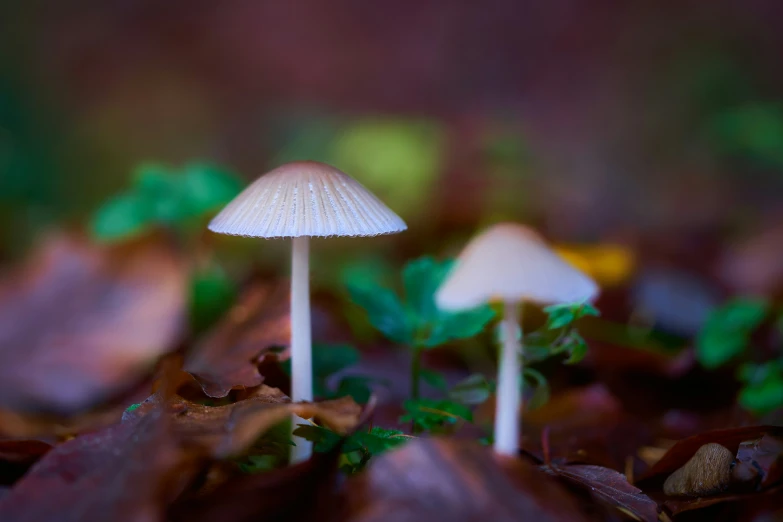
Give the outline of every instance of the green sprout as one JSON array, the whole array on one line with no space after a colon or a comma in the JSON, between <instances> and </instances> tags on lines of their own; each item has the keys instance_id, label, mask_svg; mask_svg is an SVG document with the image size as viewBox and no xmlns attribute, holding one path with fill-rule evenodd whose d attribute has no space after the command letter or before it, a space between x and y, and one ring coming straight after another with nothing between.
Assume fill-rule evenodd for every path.
<instances>
[{"instance_id":1,"label":"green sprout","mask_svg":"<svg viewBox=\"0 0 783 522\"><path fill-rule=\"evenodd\" d=\"M435 292L453 266L454 260L438 261L431 257L422 257L408 263L403 269L402 284L404 291L404 300L394 291L371 282L350 285L348 289L353 302L365 310L371 324L391 341L408 346L412 350L411 381L411 399L417 399L420 395L420 382L424 378L437 387L443 384L421 367L422 352L455 340L470 338L480 333L495 316L495 312L487 305L463 312L453 313L442 311L435 305L434 296Z\"/></svg>"}]
</instances>

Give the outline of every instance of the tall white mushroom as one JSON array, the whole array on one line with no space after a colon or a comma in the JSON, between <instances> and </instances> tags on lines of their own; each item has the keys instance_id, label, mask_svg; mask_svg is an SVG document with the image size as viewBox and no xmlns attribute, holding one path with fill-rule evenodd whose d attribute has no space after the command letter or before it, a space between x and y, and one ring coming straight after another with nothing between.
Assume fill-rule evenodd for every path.
<instances>
[{"instance_id":1,"label":"tall white mushroom","mask_svg":"<svg viewBox=\"0 0 783 522\"><path fill-rule=\"evenodd\" d=\"M250 237L271 238L292 237L291 315L291 339L292 401L313 401L309 277L309 238L332 236L371 236L401 232L407 228L405 222L358 182L335 168L319 162L303 161L285 164L265 174L250 185L223 209L209 224L209 229L218 233ZM310 458L311 450L310 444L300 438L292 454L292 463Z\"/></svg>"},{"instance_id":2,"label":"tall white mushroom","mask_svg":"<svg viewBox=\"0 0 783 522\"><path fill-rule=\"evenodd\" d=\"M491 227L473 239L460 254L456 265L436 293L436 304L444 310L458 310L469 309L491 301L503 301L504 315L502 322L503 343L499 360L494 449L498 454L515 455L518 449L521 420L521 394L522 346L518 339L520 303L526 301L542 304L561 304L586 301L598 295L598 287L590 278L567 263L549 248L537 233L521 224L501 223Z\"/></svg>"}]
</instances>

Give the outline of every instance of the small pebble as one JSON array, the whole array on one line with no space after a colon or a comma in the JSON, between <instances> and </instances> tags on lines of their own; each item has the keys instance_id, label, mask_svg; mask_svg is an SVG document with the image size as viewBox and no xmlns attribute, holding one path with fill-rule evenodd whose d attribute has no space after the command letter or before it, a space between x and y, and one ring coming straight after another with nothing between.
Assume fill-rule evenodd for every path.
<instances>
[{"instance_id":1,"label":"small pebble","mask_svg":"<svg viewBox=\"0 0 783 522\"><path fill-rule=\"evenodd\" d=\"M714 495L726 490L731 482L732 465L734 461L734 456L732 452L720 444L710 443L701 447L686 464L674 472L666 479L663 489L665 494L671 496L681 496L700 497Z\"/></svg>"}]
</instances>

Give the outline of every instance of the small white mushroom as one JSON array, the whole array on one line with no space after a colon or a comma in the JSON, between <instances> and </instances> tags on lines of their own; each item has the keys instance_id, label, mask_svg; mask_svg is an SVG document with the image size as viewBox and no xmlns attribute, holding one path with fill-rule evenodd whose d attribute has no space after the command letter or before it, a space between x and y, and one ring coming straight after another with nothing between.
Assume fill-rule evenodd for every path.
<instances>
[{"instance_id":1,"label":"small white mushroom","mask_svg":"<svg viewBox=\"0 0 783 522\"><path fill-rule=\"evenodd\" d=\"M519 328L519 305L523 300L541 304L556 304L587 301L598 294L598 286L590 278L570 265L549 248L537 233L521 224L502 223L493 226L472 240L458 257L457 264L436 293L436 304L446 310L468 309L492 301L502 301L504 305L504 316L502 324L503 338L498 374L494 450L500 454L513 455L517 453L519 440L521 396L520 385L522 347L517 335Z\"/></svg>"},{"instance_id":2,"label":"small white mushroom","mask_svg":"<svg viewBox=\"0 0 783 522\"><path fill-rule=\"evenodd\" d=\"M209 224L209 229L216 233L250 237L271 238L292 237L291 315L292 330L291 347L292 388L291 396L294 402L313 400L309 280L309 238L332 236L371 236L401 232L407 228L403 220L388 208L357 181L335 168L319 162L302 161L285 164L258 178L224 208ZM292 453L292 462L306 460L311 454L310 444L300 439Z\"/></svg>"}]
</instances>

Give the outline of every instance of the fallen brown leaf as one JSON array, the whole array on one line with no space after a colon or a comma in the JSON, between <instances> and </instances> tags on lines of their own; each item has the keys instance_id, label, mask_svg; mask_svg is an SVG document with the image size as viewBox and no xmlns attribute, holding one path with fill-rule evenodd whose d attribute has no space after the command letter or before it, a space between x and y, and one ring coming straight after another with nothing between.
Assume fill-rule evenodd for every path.
<instances>
[{"instance_id":1,"label":"fallen brown leaf","mask_svg":"<svg viewBox=\"0 0 783 522\"><path fill-rule=\"evenodd\" d=\"M44 244L27 266L0 282L0 407L16 412L73 416L108 401L149 377L157 360L177 345L185 323L186 287L184 264L164 244L148 239L101 250L75 238L61 237Z\"/></svg>"},{"instance_id":2,"label":"fallen brown leaf","mask_svg":"<svg viewBox=\"0 0 783 522\"><path fill-rule=\"evenodd\" d=\"M0 409L0 430L3 434L17 438L24 438L48 436L62 437L69 436L109 426L115 423L120 419L125 408L124 403L131 402L136 393L124 394L99 408L68 417L49 414L34 414ZM151 380L143 383L148 386Z\"/></svg>"},{"instance_id":3,"label":"fallen brown leaf","mask_svg":"<svg viewBox=\"0 0 783 522\"><path fill-rule=\"evenodd\" d=\"M207 492L200 491L196 494L183 495L169 510L168 520L187 522L258 522L281 521L290 522L315 520L321 517L326 519L335 502L333 491L339 453L339 447L327 454L316 454L309 460L294 466L259 474L232 476Z\"/></svg>"},{"instance_id":4,"label":"fallen brown leaf","mask_svg":"<svg viewBox=\"0 0 783 522\"><path fill-rule=\"evenodd\" d=\"M655 522L658 518L658 507L656 502L651 499L639 489L628 483L626 477L620 473L611 469L599 466L589 465L552 465L542 467L548 473L576 484L583 488L597 500L631 515L636 520L647 522Z\"/></svg>"},{"instance_id":5,"label":"fallen brown leaf","mask_svg":"<svg viewBox=\"0 0 783 522\"><path fill-rule=\"evenodd\" d=\"M628 456L633 455L638 447L652 440L652 433L648 426L639 419L628 415L623 409L617 398L602 384L598 383L585 387L567 389L555 394L544 406L524 413L523 421L525 437L522 448L544 461L542 434L546 429L550 452L565 461L600 465L614 469L623 469Z\"/></svg>"},{"instance_id":6,"label":"fallen brown leaf","mask_svg":"<svg viewBox=\"0 0 783 522\"><path fill-rule=\"evenodd\" d=\"M256 474L238 474L230 470L213 468L206 479L206 484L182 496L169 510L168 518L173 521L194 522L218 520L222 522L307 521L327 517L333 511L336 499L334 482L337 476L337 464L341 449L339 445L326 453L316 453L311 459L297 465ZM332 428L341 431L353 431L367 422L373 411L374 400L370 400L359 418L355 418L356 405L348 398L335 401L330 401L307 405L297 411L302 415L311 415L330 420ZM250 397L268 397L272 405L280 399L289 400L278 391L261 385Z\"/></svg>"},{"instance_id":7,"label":"fallen brown leaf","mask_svg":"<svg viewBox=\"0 0 783 522\"><path fill-rule=\"evenodd\" d=\"M206 394L212 397L224 397L235 387L256 387L264 380L258 370L259 360L268 349L277 346L287 346L290 342L290 287L286 281L272 284L254 284L247 289L223 320L218 323L194 349L186 359L184 369L198 380Z\"/></svg>"},{"instance_id":8,"label":"fallen brown leaf","mask_svg":"<svg viewBox=\"0 0 783 522\"><path fill-rule=\"evenodd\" d=\"M314 419L338 433L344 433L356 427L363 409L349 397L316 403L292 403L280 390L262 385L255 393L245 400L221 406L207 406L190 401L178 396L173 397L168 406L173 415L174 430L186 444L200 446L216 458L223 458L239 454L251 446L263 432L295 414L304 419ZM152 396L138 407L126 413L124 419L140 418L157 407L157 396Z\"/></svg>"},{"instance_id":9,"label":"fallen brown leaf","mask_svg":"<svg viewBox=\"0 0 783 522\"><path fill-rule=\"evenodd\" d=\"M396 450L375 458L364 473L348 481L345 486L347 502L343 520L354 522L384 521L389 522L401 521L410 522L439 520L460 521L491 520L495 522L525 520L548 521L576 521L585 520L569 493L555 482L528 464L521 461L501 464L488 449L472 442L443 439L417 439Z\"/></svg>"},{"instance_id":10,"label":"fallen brown leaf","mask_svg":"<svg viewBox=\"0 0 783 522\"><path fill-rule=\"evenodd\" d=\"M737 453L737 465L744 465L757 471L759 476L758 487L763 488L769 487L783 480L783 437L766 433L759 439L743 442L740 446Z\"/></svg>"},{"instance_id":11,"label":"fallen brown leaf","mask_svg":"<svg viewBox=\"0 0 783 522\"><path fill-rule=\"evenodd\" d=\"M11 485L23 475L31 466L51 449L51 445L42 441L34 440L7 440L5 441L0 441L0 484L5 485Z\"/></svg>"},{"instance_id":12,"label":"fallen brown leaf","mask_svg":"<svg viewBox=\"0 0 783 522\"><path fill-rule=\"evenodd\" d=\"M54 448L37 463L29 471L0 502L0 520L20 522L77 522L107 520L115 522L154 522L163 520L164 508L193 476L193 462L181 448L176 437L171 436L170 416L159 408L142 417L130 419L97 432L77 437Z\"/></svg>"},{"instance_id":13,"label":"fallen brown leaf","mask_svg":"<svg viewBox=\"0 0 783 522\"><path fill-rule=\"evenodd\" d=\"M718 508L722 514L728 511L726 504L731 503L739 506L735 511L749 513L755 510L741 505L751 503L757 508L768 508L781 509L783 505L783 486L778 486L761 492L747 493L726 493L716 496L691 499L683 498L664 498L654 492L649 495L658 500L661 506L672 516L676 516L686 512L701 510L722 504ZM716 519L708 513L706 520ZM729 516L728 520L733 520Z\"/></svg>"}]
</instances>

